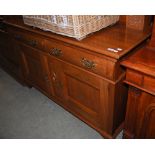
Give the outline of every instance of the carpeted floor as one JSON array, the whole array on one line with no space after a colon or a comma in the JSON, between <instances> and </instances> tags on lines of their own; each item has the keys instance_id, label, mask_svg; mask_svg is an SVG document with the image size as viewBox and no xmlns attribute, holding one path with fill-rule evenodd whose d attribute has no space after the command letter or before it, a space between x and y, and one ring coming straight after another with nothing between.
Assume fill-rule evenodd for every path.
<instances>
[{"instance_id":1,"label":"carpeted floor","mask_svg":"<svg viewBox=\"0 0 155 155\"><path fill-rule=\"evenodd\" d=\"M48 138L53 139L93 139L100 139L102 138L100 134L90 127L56 104L49 99L34 88L30 89L22 86L6 73L0 69L0 139L44 139ZM117 138L122 138L122 133L120 133Z\"/></svg>"}]
</instances>

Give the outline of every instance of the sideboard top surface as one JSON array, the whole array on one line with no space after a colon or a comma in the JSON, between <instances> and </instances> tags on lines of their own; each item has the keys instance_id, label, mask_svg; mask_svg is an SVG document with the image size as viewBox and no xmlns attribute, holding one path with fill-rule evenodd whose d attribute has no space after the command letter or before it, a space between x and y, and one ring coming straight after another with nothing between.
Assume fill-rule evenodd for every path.
<instances>
[{"instance_id":1,"label":"sideboard top surface","mask_svg":"<svg viewBox=\"0 0 155 155\"><path fill-rule=\"evenodd\" d=\"M126 60L122 62L122 66L123 65L131 69L133 69L148 75L150 75L154 77L155 77L155 49L153 50L147 47L145 48L144 48L137 52Z\"/></svg>"},{"instance_id":2,"label":"sideboard top surface","mask_svg":"<svg viewBox=\"0 0 155 155\"><path fill-rule=\"evenodd\" d=\"M151 31L148 31L150 30L144 32L127 28L123 24L119 23L118 23L112 26L106 28L94 33L87 36L83 40L79 41L73 38L71 38L52 33L53 32L44 31L37 28L33 28L29 26L25 25L21 19L16 18L16 16L12 16L12 18L10 18L4 21L6 24L20 28L26 30L33 32L52 38L77 46L93 51L100 54L104 54L105 55L113 58L118 59L127 53L138 45L146 39L151 35ZM116 53L114 52L108 51L108 48L112 48L115 49L120 48L123 50Z\"/></svg>"}]
</instances>

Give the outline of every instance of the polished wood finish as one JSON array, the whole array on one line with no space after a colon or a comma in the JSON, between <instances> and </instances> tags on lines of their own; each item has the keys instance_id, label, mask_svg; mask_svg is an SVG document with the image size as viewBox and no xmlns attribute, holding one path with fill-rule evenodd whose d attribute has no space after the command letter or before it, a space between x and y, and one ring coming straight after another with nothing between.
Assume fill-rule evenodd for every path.
<instances>
[{"instance_id":1,"label":"polished wood finish","mask_svg":"<svg viewBox=\"0 0 155 155\"><path fill-rule=\"evenodd\" d=\"M126 67L127 69L126 73L126 77L125 84L126 82L129 86L129 91L127 109L126 117L125 122L124 138L155 138L155 122L154 124L155 118L155 49L153 50L148 47L147 47L137 52L126 60L122 62L122 65Z\"/></svg>"},{"instance_id":2,"label":"polished wood finish","mask_svg":"<svg viewBox=\"0 0 155 155\"><path fill-rule=\"evenodd\" d=\"M50 84L48 72L47 67L47 59L44 55L44 54L39 51L36 49L35 49L23 44L20 44L20 47L22 51L23 70L24 79L30 84L36 87L42 91L46 94L50 94Z\"/></svg>"},{"instance_id":3,"label":"polished wood finish","mask_svg":"<svg viewBox=\"0 0 155 155\"><path fill-rule=\"evenodd\" d=\"M98 131L102 135L107 138L113 138L122 130L124 119L127 93L127 89L123 82L125 75L124 70L120 66L121 60L126 57L129 53L133 53L140 43L143 43L150 35L150 31L140 32L131 29L127 29L123 24L117 24L89 36L81 41L47 32L24 25L20 18L13 17L3 22L6 27L6 31L8 35L8 41L1 38L5 44L11 40L15 40L14 45L19 48L21 64L20 70L22 71L24 81L30 86L35 87L57 103ZM115 52L109 51L108 48L115 48L113 49L121 48L121 51ZM2 53L6 50L4 46L4 51Z\"/></svg>"},{"instance_id":4,"label":"polished wood finish","mask_svg":"<svg viewBox=\"0 0 155 155\"><path fill-rule=\"evenodd\" d=\"M11 38L10 37L7 32L6 32L2 30L0 30L0 65L8 72L17 80L22 83L24 82L22 77L23 77L22 73L21 64L21 55L20 50L18 44L19 43L15 40Z\"/></svg>"},{"instance_id":5,"label":"polished wood finish","mask_svg":"<svg viewBox=\"0 0 155 155\"><path fill-rule=\"evenodd\" d=\"M102 56L107 56L111 58L118 59L122 57L123 56L150 36L150 29L144 32L140 32L129 28L126 28L126 26L122 24L117 24L114 26L103 29L95 33L95 35L91 34L87 37L80 41L78 41L75 39L64 36L59 35L49 32L43 31L37 28L33 28L24 24L21 20L15 19L17 18L13 16L8 19L9 20L4 21L5 24L10 25L13 29L13 27L18 28L22 31L28 32L34 35L39 35L39 37L43 36L47 38L53 39L57 41L62 41L64 44L67 43L70 45L73 45L80 48L85 49L96 54L98 54ZM123 50L117 53L108 51L107 48L113 48L115 49L120 48Z\"/></svg>"}]
</instances>

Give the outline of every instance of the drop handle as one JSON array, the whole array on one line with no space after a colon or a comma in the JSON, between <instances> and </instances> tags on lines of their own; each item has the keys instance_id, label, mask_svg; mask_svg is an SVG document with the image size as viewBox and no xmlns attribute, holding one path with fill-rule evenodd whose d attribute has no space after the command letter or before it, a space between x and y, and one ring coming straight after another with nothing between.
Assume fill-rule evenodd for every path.
<instances>
[{"instance_id":1,"label":"drop handle","mask_svg":"<svg viewBox=\"0 0 155 155\"><path fill-rule=\"evenodd\" d=\"M53 72L53 77L52 77L54 84L56 88L61 89L63 88L63 83L62 85L61 81L58 80L57 77L56 73Z\"/></svg>"},{"instance_id":2,"label":"drop handle","mask_svg":"<svg viewBox=\"0 0 155 155\"><path fill-rule=\"evenodd\" d=\"M52 76L53 81L56 81L56 73L53 72L53 78Z\"/></svg>"},{"instance_id":3,"label":"drop handle","mask_svg":"<svg viewBox=\"0 0 155 155\"><path fill-rule=\"evenodd\" d=\"M82 61L82 64L85 68L90 69L94 68L96 65L94 61L86 59L87 58L82 58L81 63Z\"/></svg>"},{"instance_id":4,"label":"drop handle","mask_svg":"<svg viewBox=\"0 0 155 155\"><path fill-rule=\"evenodd\" d=\"M54 56L59 57L62 55L62 51L61 50L57 48L53 48L49 53L49 54Z\"/></svg>"}]
</instances>

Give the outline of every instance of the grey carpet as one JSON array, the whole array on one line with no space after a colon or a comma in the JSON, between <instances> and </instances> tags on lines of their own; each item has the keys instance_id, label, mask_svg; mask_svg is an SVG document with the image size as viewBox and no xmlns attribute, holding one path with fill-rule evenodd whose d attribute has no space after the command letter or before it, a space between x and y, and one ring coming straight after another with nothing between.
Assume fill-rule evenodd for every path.
<instances>
[{"instance_id":1,"label":"grey carpet","mask_svg":"<svg viewBox=\"0 0 155 155\"><path fill-rule=\"evenodd\" d=\"M48 139L46 138L55 139L100 139L102 138L100 134L90 127L78 119L58 105L49 99L34 88L30 89L22 86L18 83L11 77L0 68L0 138L7 139ZM117 138L122 138L122 132L121 132Z\"/></svg>"}]
</instances>

